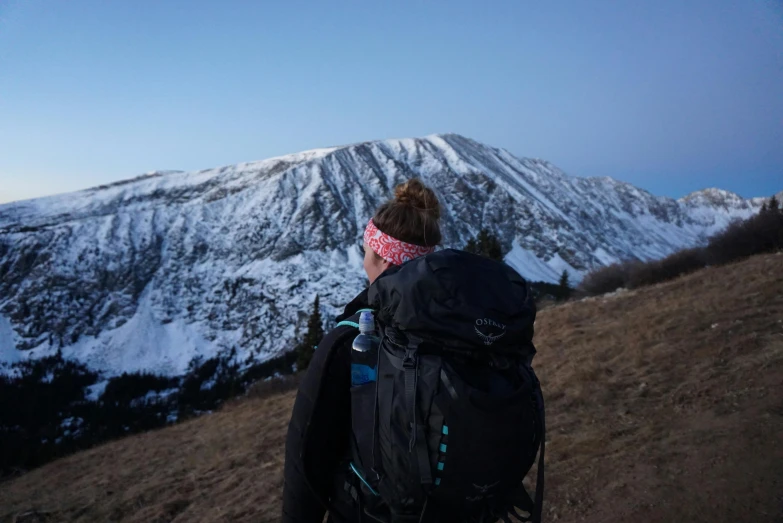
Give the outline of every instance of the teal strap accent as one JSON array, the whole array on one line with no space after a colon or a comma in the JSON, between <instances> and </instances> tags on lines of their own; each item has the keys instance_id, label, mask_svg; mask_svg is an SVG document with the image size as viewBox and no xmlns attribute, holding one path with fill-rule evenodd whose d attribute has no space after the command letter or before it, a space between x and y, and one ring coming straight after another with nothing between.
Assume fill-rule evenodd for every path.
<instances>
[{"instance_id":1,"label":"teal strap accent","mask_svg":"<svg viewBox=\"0 0 783 523\"><path fill-rule=\"evenodd\" d=\"M357 476L361 481L369 490L373 495L378 496L380 495L370 486L370 485L365 479L358 471L353 463L350 463L350 467L351 469Z\"/></svg>"},{"instance_id":2,"label":"teal strap accent","mask_svg":"<svg viewBox=\"0 0 783 523\"><path fill-rule=\"evenodd\" d=\"M448 435L449 433L449 429L447 425L443 425L442 430L442 434L444 435Z\"/></svg>"},{"instance_id":3,"label":"teal strap accent","mask_svg":"<svg viewBox=\"0 0 783 523\"><path fill-rule=\"evenodd\" d=\"M440 452L442 453L446 453L447 451L447 445L445 444L440 444L439 449Z\"/></svg>"},{"instance_id":4,"label":"teal strap accent","mask_svg":"<svg viewBox=\"0 0 783 523\"><path fill-rule=\"evenodd\" d=\"M441 482L441 478L436 478L434 484L435 486L439 486Z\"/></svg>"},{"instance_id":5,"label":"teal strap accent","mask_svg":"<svg viewBox=\"0 0 783 523\"><path fill-rule=\"evenodd\" d=\"M345 320L338 323L337 323L336 327L343 326L348 326L353 327L358 329L359 328L359 324L355 322ZM372 309L360 309L355 313L359 314L362 312L376 312Z\"/></svg>"},{"instance_id":6,"label":"teal strap accent","mask_svg":"<svg viewBox=\"0 0 783 523\"><path fill-rule=\"evenodd\" d=\"M439 471L443 471L444 469L444 463L442 462L440 462L437 464L437 468Z\"/></svg>"}]
</instances>

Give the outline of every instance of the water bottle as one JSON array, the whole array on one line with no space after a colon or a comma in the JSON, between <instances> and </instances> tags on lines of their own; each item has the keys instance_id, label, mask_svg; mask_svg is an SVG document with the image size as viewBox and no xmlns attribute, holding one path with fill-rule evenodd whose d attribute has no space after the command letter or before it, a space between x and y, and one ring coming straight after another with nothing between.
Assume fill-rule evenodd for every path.
<instances>
[{"instance_id":1,"label":"water bottle","mask_svg":"<svg viewBox=\"0 0 783 523\"><path fill-rule=\"evenodd\" d=\"M377 376L377 366L379 343L379 339L375 334L375 323L372 311L364 311L360 313L359 326L359 335L354 339L351 354L351 385L356 386L375 381Z\"/></svg>"}]
</instances>

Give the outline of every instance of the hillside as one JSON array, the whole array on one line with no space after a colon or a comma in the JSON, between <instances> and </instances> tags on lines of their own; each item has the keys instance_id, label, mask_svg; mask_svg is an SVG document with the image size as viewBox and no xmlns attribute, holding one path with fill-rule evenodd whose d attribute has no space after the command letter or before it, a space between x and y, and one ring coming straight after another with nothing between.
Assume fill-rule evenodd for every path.
<instances>
[{"instance_id":1,"label":"hillside","mask_svg":"<svg viewBox=\"0 0 783 523\"><path fill-rule=\"evenodd\" d=\"M0 205L0 373L4 363L61 353L109 376L139 371L181 376L192 360L236 349L240 362L266 360L294 347L296 329L306 322L306 307L318 293L327 321L362 287L364 280L358 244L368 219L397 183L417 175L435 189L443 205L444 246L460 248L484 226L499 237L508 254L505 260L530 279L555 282L565 269L575 282L586 270L626 258L654 259L697 243L735 218L746 218L759 209L761 201L710 188L677 200L657 196L612 178L581 178L568 175L544 160L515 157L508 152L452 133L413 139L384 140L305 152L271 159L194 172L155 172L133 179L74 193Z\"/></svg>"},{"instance_id":2,"label":"hillside","mask_svg":"<svg viewBox=\"0 0 783 523\"><path fill-rule=\"evenodd\" d=\"M616 295L575 302L541 312L537 325L537 367L548 403L548 460L547 521L654 522L773 522L783 518L783 276L783 254L759 256L734 265L707 269L665 284ZM123 439L52 463L0 485L0 522L87 521L164 522L275 521L279 513L284 434L294 395L293 391L264 398L242 399L215 413L164 429Z\"/></svg>"}]
</instances>

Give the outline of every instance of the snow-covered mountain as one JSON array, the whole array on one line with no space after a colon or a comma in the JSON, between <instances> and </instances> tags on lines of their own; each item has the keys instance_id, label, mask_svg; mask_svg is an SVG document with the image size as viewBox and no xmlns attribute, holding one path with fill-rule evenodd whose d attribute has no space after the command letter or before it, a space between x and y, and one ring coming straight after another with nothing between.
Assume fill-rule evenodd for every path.
<instances>
[{"instance_id":1,"label":"snow-covered mountain","mask_svg":"<svg viewBox=\"0 0 783 523\"><path fill-rule=\"evenodd\" d=\"M239 354L264 359L292 347L292 341L318 292L328 319L364 286L359 243L365 224L378 204L389 198L395 185L417 175L436 190L444 208L444 246L461 246L484 226L494 230L508 250L507 261L529 279L553 281L566 269L575 280L593 267L630 257L653 259L702 241L737 217L747 217L760 207L761 199L747 200L726 191L707 189L678 200L659 197L612 178L571 178L546 161L522 158L452 133L419 139L386 140L311 151L261 161L195 172L165 171L75 193L0 205L0 362L49 354L58 350L109 374L139 370L180 374L193 357L236 347Z\"/></svg>"}]
</instances>

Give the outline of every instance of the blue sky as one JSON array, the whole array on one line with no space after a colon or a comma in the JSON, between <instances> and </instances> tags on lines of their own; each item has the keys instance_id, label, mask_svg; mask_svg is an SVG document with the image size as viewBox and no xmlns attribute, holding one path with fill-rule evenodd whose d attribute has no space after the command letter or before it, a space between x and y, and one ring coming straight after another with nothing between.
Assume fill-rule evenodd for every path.
<instances>
[{"instance_id":1,"label":"blue sky","mask_svg":"<svg viewBox=\"0 0 783 523\"><path fill-rule=\"evenodd\" d=\"M519 155L548 159L573 176L614 176L661 195L678 196L713 185L748 196L767 195L783 189L783 6L779 0L577 1L564 2L502 1L400 1L391 2L317 1L120 1L0 0L0 202L80 189L160 169L192 170L259 159L313 148L381 138L421 136L439 132L457 132Z\"/></svg>"}]
</instances>

